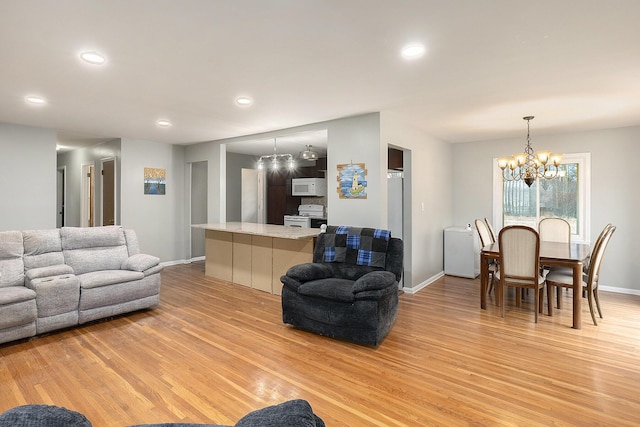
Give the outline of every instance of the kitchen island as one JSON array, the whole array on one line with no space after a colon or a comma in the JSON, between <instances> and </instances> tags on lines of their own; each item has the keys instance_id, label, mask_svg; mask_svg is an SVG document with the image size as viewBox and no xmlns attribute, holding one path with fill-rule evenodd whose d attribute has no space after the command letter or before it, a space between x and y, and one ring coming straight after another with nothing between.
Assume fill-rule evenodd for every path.
<instances>
[{"instance_id":1,"label":"kitchen island","mask_svg":"<svg viewBox=\"0 0 640 427\"><path fill-rule=\"evenodd\" d=\"M214 224L203 224L191 225L195 228L205 229L205 275L279 295L281 291L280 277L293 265L312 261L313 250L316 236L320 233L320 229L289 227L279 225L235 222Z\"/></svg>"}]
</instances>

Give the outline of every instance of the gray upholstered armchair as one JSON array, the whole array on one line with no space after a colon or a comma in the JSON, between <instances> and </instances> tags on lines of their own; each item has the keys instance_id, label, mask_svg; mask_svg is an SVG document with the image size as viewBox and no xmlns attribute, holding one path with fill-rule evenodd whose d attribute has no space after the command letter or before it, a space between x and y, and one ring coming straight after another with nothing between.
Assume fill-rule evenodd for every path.
<instances>
[{"instance_id":1,"label":"gray upholstered armchair","mask_svg":"<svg viewBox=\"0 0 640 427\"><path fill-rule=\"evenodd\" d=\"M280 278L283 284L282 295L283 321L298 328L329 337L350 341L374 347L380 344L391 328L397 315L398 303L398 285L403 269L403 243L401 239L390 237L389 231L367 228L328 226L326 232L319 235L314 249L313 262L293 266Z\"/></svg>"}]
</instances>

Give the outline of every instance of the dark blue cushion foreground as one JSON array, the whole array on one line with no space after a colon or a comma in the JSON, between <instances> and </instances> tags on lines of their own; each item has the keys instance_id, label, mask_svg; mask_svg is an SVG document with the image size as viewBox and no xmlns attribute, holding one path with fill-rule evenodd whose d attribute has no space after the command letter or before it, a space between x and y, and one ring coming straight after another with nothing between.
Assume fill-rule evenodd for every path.
<instances>
[{"instance_id":1,"label":"dark blue cushion foreground","mask_svg":"<svg viewBox=\"0 0 640 427\"><path fill-rule=\"evenodd\" d=\"M307 401L300 399L296 399L254 411L246 415L235 424L235 427L325 427L324 422L314 414L310 405Z\"/></svg>"},{"instance_id":2,"label":"dark blue cushion foreground","mask_svg":"<svg viewBox=\"0 0 640 427\"><path fill-rule=\"evenodd\" d=\"M91 422L82 414L62 407L43 405L24 405L8 410L0 415L0 427L92 427ZM251 412L239 420L235 427L325 427L324 422L314 414L310 405L307 401L298 399L271 406ZM164 423L160 424L145 424L131 427L151 426L158 427L190 427L194 426L207 427L225 427L214 424Z\"/></svg>"},{"instance_id":3,"label":"dark blue cushion foreground","mask_svg":"<svg viewBox=\"0 0 640 427\"><path fill-rule=\"evenodd\" d=\"M25 405L13 408L1 414L0 415L0 427L92 427L91 422L83 415L77 412L61 407L45 405Z\"/></svg>"}]
</instances>

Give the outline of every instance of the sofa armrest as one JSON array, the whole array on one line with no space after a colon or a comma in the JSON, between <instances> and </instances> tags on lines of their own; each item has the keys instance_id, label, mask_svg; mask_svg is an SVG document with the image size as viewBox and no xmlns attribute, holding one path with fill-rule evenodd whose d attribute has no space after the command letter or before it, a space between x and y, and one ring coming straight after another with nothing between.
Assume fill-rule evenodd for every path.
<instances>
[{"instance_id":1,"label":"sofa armrest","mask_svg":"<svg viewBox=\"0 0 640 427\"><path fill-rule=\"evenodd\" d=\"M293 266L289 268L285 275L299 282L304 282L314 280L325 279L333 276L331 269L327 265L319 263L304 263Z\"/></svg>"},{"instance_id":2,"label":"sofa armrest","mask_svg":"<svg viewBox=\"0 0 640 427\"><path fill-rule=\"evenodd\" d=\"M298 291L298 289L302 284L301 282L286 275L282 275L280 278L281 283L286 287L296 292Z\"/></svg>"},{"instance_id":3,"label":"sofa armrest","mask_svg":"<svg viewBox=\"0 0 640 427\"><path fill-rule=\"evenodd\" d=\"M353 294L365 291L372 291L384 289L395 284L396 280L395 274L389 271L373 271L364 275L354 282L352 289Z\"/></svg>"},{"instance_id":4,"label":"sofa armrest","mask_svg":"<svg viewBox=\"0 0 640 427\"><path fill-rule=\"evenodd\" d=\"M26 271L25 276L28 281L30 281L39 278L57 276L67 274L73 274L74 272L71 266L64 264L60 264L58 265L49 266L43 267L33 268Z\"/></svg>"},{"instance_id":5,"label":"sofa armrest","mask_svg":"<svg viewBox=\"0 0 640 427\"><path fill-rule=\"evenodd\" d=\"M132 271L143 272L158 265L160 261L158 257L146 254L136 254L129 257L121 263L121 270L128 270Z\"/></svg>"}]
</instances>

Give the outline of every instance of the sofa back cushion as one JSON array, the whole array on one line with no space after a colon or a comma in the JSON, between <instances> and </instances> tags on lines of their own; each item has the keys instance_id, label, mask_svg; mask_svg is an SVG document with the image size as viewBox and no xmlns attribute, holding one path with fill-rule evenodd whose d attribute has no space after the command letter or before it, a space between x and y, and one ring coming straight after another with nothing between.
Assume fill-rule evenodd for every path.
<instances>
[{"instance_id":1,"label":"sofa back cushion","mask_svg":"<svg viewBox=\"0 0 640 427\"><path fill-rule=\"evenodd\" d=\"M385 270L393 272L399 282L403 272L403 243L402 239L390 237L388 243L386 250L385 263L384 268L370 266L347 262L325 262L326 247L330 247L334 245L334 241L331 237L327 238L327 233L320 233L317 238L313 256L313 262L318 263L323 263L330 268L334 277L339 277L351 280L356 280L362 276L372 271L378 271Z\"/></svg>"},{"instance_id":2,"label":"sofa back cushion","mask_svg":"<svg viewBox=\"0 0 640 427\"><path fill-rule=\"evenodd\" d=\"M24 286L24 271L23 256L24 252L23 248L22 233L19 231L5 231L0 233L0 287L17 286Z\"/></svg>"},{"instance_id":3,"label":"sofa back cushion","mask_svg":"<svg viewBox=\"0 0 640 427\"><path fill-rule=\"evenodd\" d=\"M102 270L119 270L123 261L128 258L128 251L122 226L106 226L102 227L81 228L77 227L63 227L60 231L62 247L65 263L73 268L75 274L82 274Z\"/></svg>"},{"instance_id":4,"label":"sofa back cushion","mask_svg":"<svg viewBox=\"0 0 640 427\"><path fill-rule=\"evenodd\" d=\"M37 268L64 264L64 258L62 252L60 233L59 229L53 229L49 230L31 230L22 232L24 247L24 265L26 270Z\"/></svg>"},{"instance_id":5,"label":"sofa back cushion","mask_svg":"<svg viewBox=\"0 0 640 427\"><path fill-rule=\"evenodd\" d=\"M125 229L124 232L129 256L140 254L139 241L138 243L137 235L134 230L130 229Z\"/></svg>"}]
</instances>

